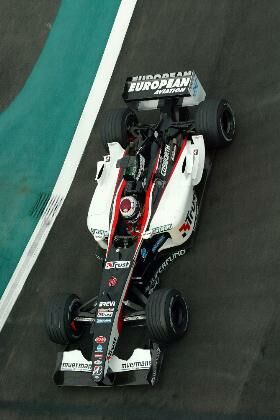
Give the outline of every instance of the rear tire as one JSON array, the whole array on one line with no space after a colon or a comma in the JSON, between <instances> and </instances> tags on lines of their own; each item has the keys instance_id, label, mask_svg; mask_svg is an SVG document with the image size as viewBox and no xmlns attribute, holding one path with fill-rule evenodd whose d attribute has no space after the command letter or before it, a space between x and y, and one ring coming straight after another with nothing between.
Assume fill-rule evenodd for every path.
<instances>
[{"instance_id":1,"label":"rear tire","mask_svg":"<svg viewBox=\"0 0 280 420\"><path fill-rule=\"evenodd\" d=\"M206 147L211 148L217 148L222 147L232 142L235 132L235 117L231 106L227 100L223 99L219 100L215 99L208 99L198 105L198 107L195 116L195 127L198 132L204 135L205 143Z\"/></svg>"},{"instance_id":2,"label":"rear tire","mask_svg":"<svg viewBox=\"0 0 280 420\"><path fill-rule=\"evenodd\" d=\"M149 298L146 307L146 322L148 330L152 339L159 343L169 343L183 336L187 331L189 319L189 313L187 303L179 291L174 289L160 289L153 292Z\"/></svg>"},{"instance_id":3,"label":"rear tire","mask_svg":"<svg viewBox=\"0 0 280 420\"><path fill-rule=\"evenodd\" d=\"M106 147L108 143L118 141L125 150L129 143L128 136L128 131L130 127L137 124L138 120L136 115L132 109L126 108L121 108L119 109L115 109L108 111L105 115L103 124L101 132L101 136Z\"/></svg>"},{"instance_id":4,"label":"rear tire","mask_svg":"<svg viewBox=\"0 0 280 420\"><path fill-rule=\"evenodd\" d=\"M81 327L74 322L74 318L77 316L78 310L81 305L80 300L75 294L60 294L52 297L49 302L46 309L45 320L45 324L47 333L51 341L56 343L65 345L75 341L79 339L82 333Z\"/></svg>"}]
</instances>

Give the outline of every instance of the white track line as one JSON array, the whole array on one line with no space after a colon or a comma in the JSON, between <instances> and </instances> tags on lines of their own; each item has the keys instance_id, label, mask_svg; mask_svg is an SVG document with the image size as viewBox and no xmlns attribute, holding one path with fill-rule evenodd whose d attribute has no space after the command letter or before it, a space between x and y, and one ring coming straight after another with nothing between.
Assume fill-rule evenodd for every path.
<instances>
[{"instance_id":1,"label":"white track line","mask_svg":"<svg viewBox=\"0 0 280 420\"><path fill-rule=\"evenodd\" d=\"M103 100L124 40L137 0L122 0L116 17L101 61L94 81L77 127L64 163L48 204L35 229L25 249L5 291L0 301L0 331L1 331L14 305L43 246L69 190L73 180L80 161Z\"/></svg>"}]
</instances>

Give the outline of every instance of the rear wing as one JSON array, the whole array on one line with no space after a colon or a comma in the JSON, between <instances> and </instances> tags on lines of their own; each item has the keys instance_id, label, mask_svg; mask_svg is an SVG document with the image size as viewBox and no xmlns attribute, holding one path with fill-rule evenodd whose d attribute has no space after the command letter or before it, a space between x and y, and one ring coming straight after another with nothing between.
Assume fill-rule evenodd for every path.
<instances>
[{"instance_id":1,"label":"rear wing","mask_svg":"<svg viewBox=\"0 0 280 420\"><path fill-rule=\"evenodd\" d=\"M157 74L153 75L147 75L128 77L126 81L123 94L123 98L126 103L138 110L147 110L159 108L163 106L166 98L173 98L176 103L176 106L183 107L197 105L205 99L206 94L194 71L186 71L182 72Z\"/></svg>"}]
</instances>

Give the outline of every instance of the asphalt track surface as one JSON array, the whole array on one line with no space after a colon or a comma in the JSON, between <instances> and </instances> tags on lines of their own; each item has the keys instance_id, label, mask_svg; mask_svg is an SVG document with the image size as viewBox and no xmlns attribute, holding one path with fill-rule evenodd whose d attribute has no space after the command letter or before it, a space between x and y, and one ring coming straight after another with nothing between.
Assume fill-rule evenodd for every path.
<instances>
[{"instance_id":1,"label":"asphalt track surface","mask_svg":"<svg viewBox=\"0 0 280 420\"><path fill-rule=\"evenodd\" d=\"M222 415L280 415L280 295L278 246L280 237L279 215L280 201L278 172L280 145L278 134L280 60L278 55L280 11L279 1L233 1L139 0L120 56L100 113L70 192L36 264L1 334L0 373L0 411L3 419L98 418L192 418L191 412L206 419ZM99 132L104 110L122 105L121 92L127 75L185 70L195 69L209 96L225 96L231 101L236 112L238 130L235 142L228 148L218 152L207 191L195 247L190 254L176 261L162 276L162 285L179 288L187 296L191 307L191 324L188 336L168 350L159 385L155 388L81 389L58 389L51 383L51 374L54 367L56 348L46 338L43 325L43 309L49 296L60 291L74 291L84 299L97 293L101 269L94 256L95 245L86 228L87 212L94 188L95 165L103 150Z\"/></svg>"},{"instance_id":2,"label":"asphalt track surface","mask_svg":"<svg viewBox=\"0 0 280 420\"><path fill-rule=\"evenodd\" d=\"M0 114L0 148L1 152L0 167L0 250L0 297L8 283L45 207L56 182L78 122L108 39L120 1L121 0L107 0L103 2L96 0L83 0L83 8L79 2L63 1L47 42L23 88L5 112ZM32 24L32 13L34 19L42 6L20 11L25 13L21 17L25 24L21 24L22 27ZM12 42L9 51L18 52ZM56 196L64 193L56 191ZM15 58L17 64L23 65ZM13 67L10 73L15 73ZM37 32L38 27L34 25Z\"/></svg>"},{"instance_id":3,"label":"asphalt track surface","mask_svg":"<svg viewBox=\"0 0 280 420\"><path fill-rule=\"evenodd\" d=\"M0 107L1 113L16 96L28 77L40 53L51 28L60 2L60 0L26 0L22 1L14 0L1 0L0 5Z\"/></svg>"}]
</instances>

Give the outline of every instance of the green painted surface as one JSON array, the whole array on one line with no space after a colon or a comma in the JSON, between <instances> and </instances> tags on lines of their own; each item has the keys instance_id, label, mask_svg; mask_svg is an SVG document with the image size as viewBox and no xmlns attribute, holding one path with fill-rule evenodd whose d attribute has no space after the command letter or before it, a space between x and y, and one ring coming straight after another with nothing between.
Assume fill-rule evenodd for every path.
<instances>
[{"instance_id":1,"label":"green painted surface","mask_svg":"<svg viewBox=\"0 0 280 420\"><path fill-rule=\"evenodd\" d=\"M121 0L63 0L52 30L43 51L26 84L16 99L0 117L0 277L0 296L1 296L37 223L37 219L31 216L31 211L40 194L51 192L58 176L73 136L84 105L97 70Z\"/></svg>"}]
</instances>

